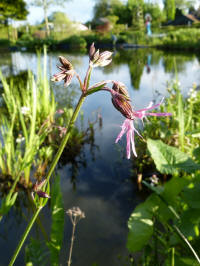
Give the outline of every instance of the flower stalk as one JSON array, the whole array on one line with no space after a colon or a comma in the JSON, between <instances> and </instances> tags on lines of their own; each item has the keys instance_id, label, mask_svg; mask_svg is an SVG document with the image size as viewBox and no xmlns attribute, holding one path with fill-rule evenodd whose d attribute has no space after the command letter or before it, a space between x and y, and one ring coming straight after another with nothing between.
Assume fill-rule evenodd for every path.
<instances>
[{"instance_id":1,"label":"flower stalk","mask_svg":"<svg viewBox=\"0 0 200 266\"><path fill-rule=\"evenodd\" d=\"M42 206L40 206L36 211L32 217L32 218L29 223L19 243L14 253L8 266L12 266L14 263L24 243L31 229L37 218L39 214L42 209Z\"/></svg>"},{"instance_id":2,"label":"flower stalk","mask_svg":"<svg viewBox=\"0 0 200 266\"><path fill-rule=\"evenodd\" d=\"M48 172L46 176L46 183L48 183L51 176L56 166L63 151L67 143L70 136L71 130L72 129L77 118L80 110L86 97L82 94L75 109L68 125L66 129L66 133L62 140L62 141L56 154L54 158L54 159L51 164Z\"/></svg>"}]
</instances>

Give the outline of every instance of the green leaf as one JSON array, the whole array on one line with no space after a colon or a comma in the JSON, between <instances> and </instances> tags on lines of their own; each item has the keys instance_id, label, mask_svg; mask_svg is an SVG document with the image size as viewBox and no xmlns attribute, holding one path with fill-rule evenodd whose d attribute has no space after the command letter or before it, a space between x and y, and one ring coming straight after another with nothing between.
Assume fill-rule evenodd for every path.
<instances>
[{"instance_id":1,"label":"green leaf","mask_svg":"<svg viewBox=\"0 0 200 266\"><path fill-rule=\"evenodd\" d=\"M199 130L194 130L190 132L187 132L187 135L190 135L195 138L199 138L200 136L200 130L198 129Z\"/></svg>"},{"instance_id":2,"label":"green leaf","mask_svg":"<svg viewBox=\"0 0 200 266\"><path fill-rule=\"evenodd\" d=\"M57 176L54 183L52 187L51 200L52 220L50 240L47 244L50 250L51 258L51 265L54 266L59 265L59 256L63 240L64 222L64 205L62 195L60 188L60 180L59 176Z\"/></svg>"},{"instance_id":3,"label":"green leaf","mask_svg":"<svg viewBox=\"0 0 200 266\"><path fill-rule=\"evenodd\" d=\"M131 253L132 252L133 252L141 250L148 242L153 233L153 221L152 219L153 215L153 211L155 211L158 207L155 203L155 198L154 196L150 196L144 203L140 204L136 207L134 211L131 215L128 221L129 234L128 235L127 247Z\"/></svg>"},{"instance_id":4,"label":"green leaf","mask_svg":"<svg viewBox=\"0 0 200 266\"><path fill-rule=\"evenodd\" d=\"M171 204L172 202L175 203L177 202L177 196L190 181L188 179L181 177L182 178L177 177L174 177L169 180L169 181L165 183L164 187L164 191L161 194L167 202Z\"/></svg>"},{"instance_id":5,"label":"green leaf","mask_svg":"<svg viewBox=\"0 0 200 266\"><path fill-rule=\"evenodd\" d=\"M42 241L38 239L35 239L31 238L29 243L27 247L26 245L25 252L25 260L26 266L30 266L37 265L43 266L48 265L47 260L48 256L48 252L46 248L44 243L40 242Z\"/></svg>"},{"instance_id":6,"label":"green leaf","mask_svg":"<svg viewBox=\"0 0 200 266\"><path fill-rule=\"evenodd\" d=\"M181 231L187 238L190 237L199 237L199 230L198 230L200 219L199 213L199 209L189 208L188 210L184 211L181 215L181 223L179 226L179 227Z\"/></svg>"},{"instance_id":7,"label":"green leaf","mask_svg":"<svg viewBox=\"0 0 200 266\"><path fill-rule=\"evenodd\" d=\"M182 194L183 200L185 200L185 201L189 206L193 208L198 209L200 208L200 182L196 182L192 184L185 189Z\"/></svg>"},{"instance_id":8,"label":"green leaf","mask_svg":"<svg viewBox=\"0 0 200 266\"><path fill-rule=\"evenodd\" d=\"M175 174L179 172L180 171L184 171L188 173L191 173L195 171L200 169L200 164L195 163L187 154L174 147L168 146L170 145L165 144L160 140L156 140L148 139L147 142L147 146L150 153L156 165L157 170L164 174Z\"/></svg>"},{"instance_id":9,"label":"green leaf","mask_svg":"<svg viewBox=\"0 0 200 266\"><path fill-rule=\"evenodd\" d=\"M198 162L200 163L200 147L198 147L193 150L193 155L197 161Z\"/></svg>"}]
</instances>

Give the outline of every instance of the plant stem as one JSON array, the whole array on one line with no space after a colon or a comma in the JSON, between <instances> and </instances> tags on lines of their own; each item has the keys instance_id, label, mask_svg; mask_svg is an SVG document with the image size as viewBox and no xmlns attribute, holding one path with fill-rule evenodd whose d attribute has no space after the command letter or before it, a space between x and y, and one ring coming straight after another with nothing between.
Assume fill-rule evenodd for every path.
<instances>
[{"instance_id":1,"label":"plant stem","mask_svg":"<svg viewBox=\"0 0 200 266\"><path fill-rule=\"evenodd\" d=\"M14 263L24 243L34 223L40 212L42 208L43 207L38 207L36 211L29 223L19 243L16 249L10 262L8 266L12 266Z\"/></svg>"},{"instance_id":2,"label":"plant stem","mask_svg":"<svg viewBox=\"0 0 200 266\"><path fill-rule=\"evenodd\" d=\"M190 249L193 254L200 265L200 259L196 252L190 243L187 239L179 229L176 225L172 225L175 231L179 236L187 245Z\"/></svg>"},{"instance_id":3,"label":"plant stem","mask_svg":"<svg viewBox=\"0 0 200 266\"><path fill-rule=\"evenodd\" d=\"M53 173L54 170L63 151L66 145L69 138L70 134L78 115L82 105L85 99L85 96L82 94L74 111L69 123L67 127L67 130L65 136L64 136L57 152L51 164L48 172L46 178L46 183L48 183L52 173Z\"/></svg>"},{"instance_id":4,"label":"plant stem","mask_svg":"<svg viewBox=\"0 0 200 266\"><path fill-rule=\"evenodd\" d=\"M175 249L176 248L172 247L171 261L171 266L175 266L175 258L174 260L175 253Z\"/></svg>"},{"instance_id":5,"label":"plant stem","mask_svg":"<svg viewBox=\"0 0 200 266\"><path fill-rule=\"evenodd\" d=\"M72 223L73 225L72 231L71 242L69 254L68 264L66 265L70 266L71 264L71 259L73 246L75 237L75 232L76 222L75 221ZM76 217L75 218L76 220Z\"/></svg>"}]
</instances>

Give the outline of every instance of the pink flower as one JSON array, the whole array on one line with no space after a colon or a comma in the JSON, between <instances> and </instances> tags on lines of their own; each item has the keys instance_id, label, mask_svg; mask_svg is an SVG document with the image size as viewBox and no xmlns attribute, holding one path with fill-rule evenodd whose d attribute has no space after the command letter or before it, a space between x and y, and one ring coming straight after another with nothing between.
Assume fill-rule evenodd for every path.
<instances>
[{"instance_id":1,"label":"pink flower","mask_svg":"<svg viewBox=\"0 0 200 266\"><path fill-rule=\"evenodd\" d=\"M126 132L127 144L126 149L127 155L127 159L130 159L131 152L131 148L133 153L137 158L137 154L136 152L134 139L135 131L142 139L142 137L139 133L135 128L133 122L133 121L134 120L126 118L121 127L122 129L118 136L117 137L115 143L117 143L122 137ZM133 119L139 118L140 119L143 121L144 118L146 118L146 116L170 116L173 114L169 113L148 113L145 111L151 110L155 108L160 106L163 100L158 104L154 105L153 106L151 102L150 105L146 108L135 111L134 110L132 111Z\"/></svg>"},{"instance_id":2,"label":"pink flower","mask_svg":"<svg viewBox=\"0 0 200 266\"><path fill-rule=\"evenodd\" d=\"M133 109L133 114L135 118L138 118L142 120L142 122L145 117L146 119L146 116L170 116L173 114L171 113L147 113L146 111L154 109L160 106L162 103L164 99L165 98L163 98L160 103L159 103L155 105L152 104L152 101L149 105L149 106L143 109L142 109L135 111Z\"/></svg>"},{"instance_id":3,"label":"pink flower","mask_svg":"<svg viewBox=\"0 0 200 266\"><path fill-rule=\"evenodd\" d=\"M133 120L129 119L125 119L125 120L121 127L122 129L117 138L115 142L116 143L120 140L122 136L126 133L127 141L126 151L127 153L127 159L130 159L131 151L131 147L133 152L133 153L137 158L137 154L135 148L134 136L135 132L141 137L142 137L139 133L135 128L133 122Z\"/></svg>"}]
</instances>

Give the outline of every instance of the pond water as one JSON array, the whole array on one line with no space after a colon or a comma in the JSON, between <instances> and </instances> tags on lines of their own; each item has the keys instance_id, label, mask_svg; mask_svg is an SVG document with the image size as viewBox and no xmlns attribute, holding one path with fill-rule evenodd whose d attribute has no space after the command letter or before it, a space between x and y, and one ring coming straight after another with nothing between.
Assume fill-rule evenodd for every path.
<instances>
[{"instance_id":1,"label":"pond water","mask_svg":"<svg viewBox=\"0 0 200 266\"><path fill-rule=\"evenodd\" d=\"M61 186L65 210L77 205L85 212L86 218L80 221L77 228L72 260L72 265L77 266L102 265L107 266L128 265L128 252L126 248L127 228L127 221L135 206L145 199L145 193L138 190L136 178L132 173L134 166L134 158L127 161L125 151L125 138L117 146L115 140L120 130L120 126L124 120L121 114L114 109L110 99L110 95L106 92L99 92L87 98L82 109L84 114L84 123L87 127L87 120L95 121L97 114L101 114L103 125L99 128L98 123L95 124L94 143L92 150L89 144L84 145L80 155L76 159L76 165L62 163L57 171L61 177ZM114 51L112 64L104 68L95 68L92 74L91 84L103 80L117 80L126 84L136 109L146 107L151 100L158 102L163 96L167 96L167 83L178 77L184 96L195 81L198 86L200 82L199 70L200 66L200 59L194 54L172 53L148 49L140 49L138 50ZM3 220L0 227L0 265L7 265L27 224L25 217L30 218L31 213L22 194L21 205L15 207ZM0 67L4 75L18 74L22 71L29 69L37 76L37 57L35 53L14 52L0 55ZM79 74L83 78L88 66L88 55L75 55L62 52L57 53L49 53L47 65L49 77L58 72L57 67L59 55L63 55L71 61ZM56 85L52 84L58 105L63 107L69 99L70 90L75 91L73 102L75 103L79 93L76 79L69 88L64 88L62 84ZM66 265L69 247L71 231L71 223L66 215L63 246L61 252L60 265ZM50 211L47 205L41 216L41 221L48 234L50 230ZM24 265L24 248L16 261L15 265ZM36 224L31 233L35 238L42 238Z\"/></svg>"}]
</instances>

